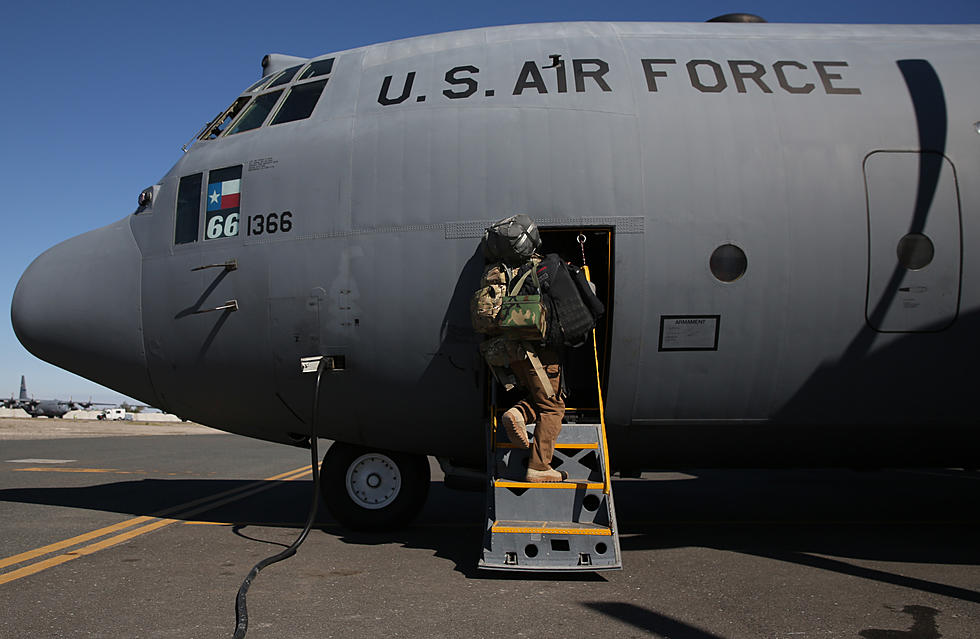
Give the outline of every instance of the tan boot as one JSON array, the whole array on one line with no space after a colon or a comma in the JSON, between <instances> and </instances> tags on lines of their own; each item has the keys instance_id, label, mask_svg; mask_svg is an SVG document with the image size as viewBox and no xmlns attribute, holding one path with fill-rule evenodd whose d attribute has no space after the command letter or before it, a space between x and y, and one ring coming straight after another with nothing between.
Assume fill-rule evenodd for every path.
<instances>
[{"instance_id":1,"label":"tan boot","mask_svg":"<svg viewBox=\"0 0 980 639\"><path fill-rule=\"evenodd\" d=\"M511 443L522 448L529 448L529 441L524 418L519 409L515 408L511 408L503 414L501 419L506 435Z\"/></svg>"},{"instance_id":2,"label":"tan boot","mask_svg":"<svg viewBox=\"0 0 980 639\"><path fill-rule=\"evenodd\" d=\"M528 468L526 476L526 481L536 483L559 482L563 481L567 478L567 474L562 471L551 469L541 471Z\"/></svg>"}]
</instances>

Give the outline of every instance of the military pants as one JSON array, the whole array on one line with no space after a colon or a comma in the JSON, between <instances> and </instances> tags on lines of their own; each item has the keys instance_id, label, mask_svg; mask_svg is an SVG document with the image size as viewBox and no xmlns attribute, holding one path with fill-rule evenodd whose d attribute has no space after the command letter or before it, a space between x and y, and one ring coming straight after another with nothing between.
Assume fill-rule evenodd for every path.
<instances>
[{"instance_id":1,"label":"military pants","mask_svg":"<svg viewBox=\"0 0 980 639\"><path fill-rule=\"evenodd\" d=\"M549 380L551 388L546 390L530 361L526 359L512 362L511 367L520 384L527 392L526 397L514 406L522 413L526 424L536 423L529 462L529 468L540 471L550 469L556 441L561 430L565 407L560 387L561 368L558 357L553 351L543 350L538 356Z\"/></svg>"}]
</instances>

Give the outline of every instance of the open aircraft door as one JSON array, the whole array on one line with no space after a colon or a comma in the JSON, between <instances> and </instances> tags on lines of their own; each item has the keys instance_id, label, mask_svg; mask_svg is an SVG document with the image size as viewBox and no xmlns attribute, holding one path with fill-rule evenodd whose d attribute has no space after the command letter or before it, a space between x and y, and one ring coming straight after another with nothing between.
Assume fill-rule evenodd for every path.
<instances>
[{"instance_id":1,"label":"open aircraft door","mask_svg":"<svg viewBox=\"0 0 980 639\"><path fill-rule=\"evenodd\" d=\"M596 374L597 365L603 393L608 393L609 360L612 320L613 315L615 228L607 226L549 226L546 221L540 228L542 240L541 253L558 253L563 259L576 266L582 266L584 261L589 267L591 280L596 287L596 293L605 306L605 314L599 318L595 328L596 351L590 343L577 348L569 348L564 350L564 362L569 403L566 407L567 412L598 413L599 403Z\"/></svg>"},{"instance_id":2,"label":"open aircraft door","mask_svg":"<svg viewBox=\"0 0 980 639\"><path fill-rule=\"evenodd\" d=\"M959 308L962 254L960 208L955 170L952 164L944 155L933 152L908 152L876 151L865 157L864 168L867 196L869 240L869 263L866 314L869 325L879 332L938 332L946 329L955 321Z\"/></svg>"}]
</instances>

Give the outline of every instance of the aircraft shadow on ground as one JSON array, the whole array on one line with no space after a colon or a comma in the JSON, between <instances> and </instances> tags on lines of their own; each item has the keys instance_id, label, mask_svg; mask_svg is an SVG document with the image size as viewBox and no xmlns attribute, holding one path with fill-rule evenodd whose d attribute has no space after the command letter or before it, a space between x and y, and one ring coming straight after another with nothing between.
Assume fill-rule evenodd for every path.
<instances>
[{"instance_id":1,"label":"aircraft shadow on ground","mask_svg":"<svg viewBox=\"0 0 980 639\"><path fill-rule=\"evenodd\" d=\"M630 603L618 602L597 602L585 602L586 607L627 623L647 632L672 639L725 639L720 636L706 631L673 618Z\"/></svg>"},{"instance_id":2,"label":"aircraft shadow on ground","mask_svg":"<svg viewBox=\"0 0 980 639\"><path fill-rule=\"evenodd\" d=\"M630 552L685 547L713 548L784 561L980 603L979 592L855 565L850 559L943 564L980 565L980 551L974 542L980 529L980 514L973 508L980 479L976 473L897 471L871 472L795 470L765 471L697 470L683 478L661 481L625 480L613 483L624 559L628 570ZM248 486L252 481L181 479L147 479L80 487L0 489L0 501L62 506L134 515L153 515L231 524L230 533L276 546L282 543L264 538L260 527L301 528L307 518L311 481L284 481L271 489L203 512L186 515L168 510L183 504ZM476 570L484 523L483 494L449 490L440 482L433 482L427 504L413 526L384 533L361 533L344 530L321 505L316 524L319 531L352 545L394 544L433 551L434 556L452 561L458 571L472 578L603 580L597 574L559 575L497 573Z\"/></svg>"}]
</instances>

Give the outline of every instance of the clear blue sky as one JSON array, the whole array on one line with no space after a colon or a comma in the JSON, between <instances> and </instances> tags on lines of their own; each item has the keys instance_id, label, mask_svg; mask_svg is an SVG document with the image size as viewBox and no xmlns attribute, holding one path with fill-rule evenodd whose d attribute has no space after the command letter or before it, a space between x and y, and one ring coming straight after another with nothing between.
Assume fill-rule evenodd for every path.
<instances>
[{"instance_id":1,"label":"clear blue sky","mask_svg":"<svg viewBox=\"0 0 980 639\"><path fill-rule=\"evenodd\" d=\"M64 239L118 220L134 210L138 192L157 181L180 156L180 146L259 75L262 55L277 52L309 57L378 42L459 29L518 23L591 20L604 21L701 21L733 10L757 13L772 22L913 23L980 23L980 0L811 1L807 2L760 0L665 2L626 0L539 2L500 0L489 2L384 1L342 2L169 1L164 3L92 2L15 2L4 9L0 30L0 58L3 62L0 116L3 150L0 156L0 215L3 243L0 253L0 299L5 309L0 316L0 397L16 392L23 373L33 396L120 401L121 395L33 358L18 342L10 325L8 305L20 274L39 253Z\"/></svg>"}]
</instances>

